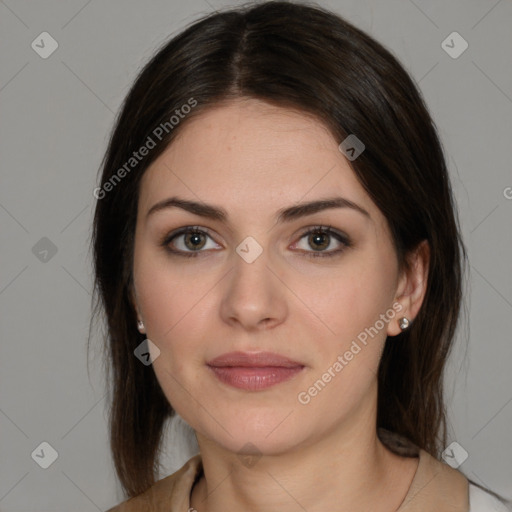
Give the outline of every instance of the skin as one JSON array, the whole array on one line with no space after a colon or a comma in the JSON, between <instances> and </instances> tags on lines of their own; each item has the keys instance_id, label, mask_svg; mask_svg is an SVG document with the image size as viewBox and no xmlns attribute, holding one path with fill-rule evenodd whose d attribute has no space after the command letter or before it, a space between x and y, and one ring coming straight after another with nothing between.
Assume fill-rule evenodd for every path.
<instances>
[{"instance_id":1,"label":"skin","mask_svg":"<svg viewBox=\"0 0 512 512\"><path fill-rule=\"evenodd\" d=\"M376 434L377 368L387 336L399 334L398 319L403 316L413 321L424 297L429 247L423 244L409 256L410 270L400 272L387 221L363 189L335 140L322 123L305 114L247 98L212 108L183 125L176 139L145 173L141 183L135 239L133 301L148 337L161 350L152 367L167 398L181 417L195 430L203 460L204 475L191 492L191 506L200 512L279 510L338 511L395 511L407 493L419 460L395 455L380 442ZM290 380L260 391L237 390L219 381L205 364L210 359L235 350L275 352L306 365L303 371ZM394 304L403 307L306 406L298 402L298 393L306 391L346 352L357 335L374 324ZM339 195L367 210L368 217L351 208L328 209L285 223L276 223L277 212L284 207ZM188 258L167 252L159 243L164 236L188 225L210 230L200 241L200 256ZM146 215L153 205L172 196L224 207L228 215L227 222L204 218L176 207ZM323 239L326 253L344 247L342 252L332 257L310 257L317 247L303 233L317 225L330 226L349 237L351 245L347 248L332 235ZM236 253L235 248L250 235L264 250L250 265ZM237 453L248 443L254 444L254 453L262 455L254 465L245 465ZM169 244L173 249L192 252L194 246L185 244L186 236L179 236Z\"/></svg>"}]
</instances>

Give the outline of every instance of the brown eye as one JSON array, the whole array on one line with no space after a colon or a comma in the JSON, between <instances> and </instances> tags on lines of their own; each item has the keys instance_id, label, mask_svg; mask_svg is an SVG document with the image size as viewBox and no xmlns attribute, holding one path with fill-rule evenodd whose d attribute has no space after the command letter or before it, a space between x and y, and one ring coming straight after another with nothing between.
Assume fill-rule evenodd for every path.
<instances>
[{"instance_id":1,"label":"brown eye","mask_svg":"<svg viewBox=\"0 0 512 512\"><path fill-rule=\"evenodd\" d=\"M301 240L307 238L305 243L300 242L295 245L302 250L310 257L328 257L335 256L343 252L346 248L351 247L352 244L349 238L345 235L336 231L331 230L330 226L326 227L322 226L317 226L302 234ZM334 249L325 250L332 245L334 245ZM299 247L302 243L303 247ZM337 243L338 248L335 247Z\"/></svg>"},{"instance_id":2,"label":"brown eye","mask_svg":"<svg viewBox=\"0 0 512 512\"><path fill-rule=\"evenodd\" d=\"M203 233L199 232L184 233L184 242L187 248L191 250L197 250L202 248L206 243L206 241Z\"/></svg>"},{"instance_id":3,"label":"brown eye","mask_svg":"<svg viewBox=\"0 0 512 512\"><path fill-rule=\"evenodd\" d=\"M197 227L189 226L168 235L161 242L161 244L170 254L189 257L190 256L198 256L206 251L205 249L215 249L220 247L217 244L213 243L211 236L205 231ZM211 240L210 246L207 246L209 239Z\"/></svg>"},{"instance_id":4,"label":"brown eye","mask_svg":"<svg viewBox=\"0 0 512 512\"><path fill-rule=\"evenodd\" d=\"M330 240L330 236L324 233L311 233L308 238L308 242L313 249L318 250L322 250L329 246Z\"/></svg>"}]
</instances>

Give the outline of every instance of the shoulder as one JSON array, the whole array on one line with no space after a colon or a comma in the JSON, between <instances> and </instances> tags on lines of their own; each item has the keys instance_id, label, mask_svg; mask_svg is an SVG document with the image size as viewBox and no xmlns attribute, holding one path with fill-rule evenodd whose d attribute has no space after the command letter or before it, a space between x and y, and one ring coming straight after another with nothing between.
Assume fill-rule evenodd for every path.
<instances>
[{"instance_id":1,"label":"shoulder","mask_svg":"<svg viewBox=\"0 0 512 512\"><path fill-rule=\"evenodd\" d=\"M469 495L470 507L469 512L510 512L512 509L508 507L501 501L492 494L470 482L469 485Z\"/></svg>"},{"instance_id":2,"label":"shoulder","mask_svg":"<svg viewBox=\"0 0 512 512\"><path fill-rule=\"evenodd\" d=\"M190 492L197 477L202 471L202 463L200 455L196 455L190 459L176 472L158 481L143 493L137 496L131 498L107 510L106 512L167 512L170 510L188 510L189 506L189 502Z\"/></svg>"}]
</instances>

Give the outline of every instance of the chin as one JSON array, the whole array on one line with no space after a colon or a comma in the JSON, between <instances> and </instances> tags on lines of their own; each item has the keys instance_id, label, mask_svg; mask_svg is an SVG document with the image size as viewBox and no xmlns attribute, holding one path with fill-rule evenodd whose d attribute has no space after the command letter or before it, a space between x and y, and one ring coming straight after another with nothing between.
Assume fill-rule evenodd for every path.
<instances>
[{"instance_id":1,"label":"chin","mask_svg":"<svg viewBox=\"0 0 512 512\"><path fill-rule=\"evenodd\" d=\"M209 416L198 423L198 431L205 437L233 453L254 452L266 455L277 455L291 450L305 441L306 435L304 422L294 418L295 413L292 408L281 407L262 411L256 411L252 409L239 410L232 406L223 414L217 413L214 421Z\"/></svg>"}]
</instances>

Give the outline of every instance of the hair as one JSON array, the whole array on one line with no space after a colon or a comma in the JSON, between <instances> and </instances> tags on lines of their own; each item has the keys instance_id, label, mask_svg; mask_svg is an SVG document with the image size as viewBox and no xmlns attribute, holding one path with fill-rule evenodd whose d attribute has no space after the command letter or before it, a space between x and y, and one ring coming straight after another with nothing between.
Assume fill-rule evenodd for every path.
<instances>
[{"instance_id":1,"label":"hair","mask_svg":"<svg viewBox=\"0 0 512 512\"><path fill-rule=\"evenodd\" d=\"M128 497L138 495L155 483L165 421L174 414L156 378L152 365L144 366L134 355L134 350L146 337L137 330L135 309L131 297L134 238L140 180L148 166L167 148L184 125L206 110L236 99L255 98L278 107L290 108L320 120L339 143L352 133L365 144L365 150L350 164L359 181L389 223L400 269L407 268L407 256L425 239L430 250L426 292L423 303L410 328L385 345L378 372L377 426L404 436L436 457L446 444L447 430L443 390L443 370L452 346L460 313L466 253L461 237L458 219L443 151L434 123L414 82L395 57L378 42L337 15L315 5L272 1L218 12L200 18L160 47L139 73L120 110L101 165L101 195L96 204L92 240L95 280L95 316L101 309L106 317L107 381L111 386L109 427L111 451L117 474ZM158 143L128 171L127 165L136 150L151 140ZM186 113L171 127L169 120L179 112ZM180 108L195 103L194 109Z\"/></svg>"}]
</instances>

